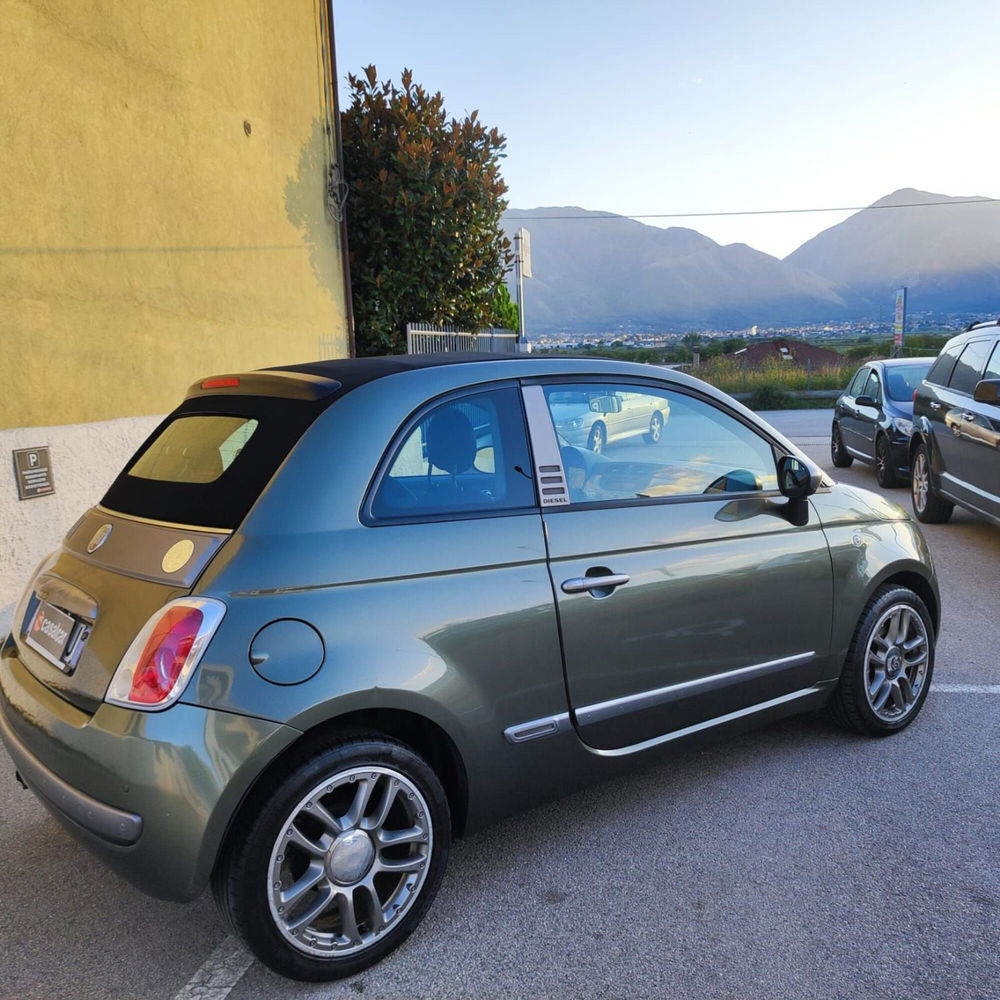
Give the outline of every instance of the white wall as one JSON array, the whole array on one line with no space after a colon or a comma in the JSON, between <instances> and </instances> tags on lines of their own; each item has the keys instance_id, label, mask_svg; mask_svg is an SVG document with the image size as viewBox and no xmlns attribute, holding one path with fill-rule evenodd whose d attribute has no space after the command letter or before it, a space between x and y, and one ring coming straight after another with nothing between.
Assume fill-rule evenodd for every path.
<instances>
[{"instance_id":1,"label":"white wall","mask_svg":"<svg viewBox=\"0 0 1000 1000\"><path fill-rule=\"evenodd\" d=\"M87 424L0 430L0 636L7 630L14 607L24 588L32 571L45 555L57 547L66 532L86 509L98 502L125 462L163 417L152 416L120 419ZM19 502L12 453L13 449L49 446L55 493Z\"/></svg>"}]
</instances>

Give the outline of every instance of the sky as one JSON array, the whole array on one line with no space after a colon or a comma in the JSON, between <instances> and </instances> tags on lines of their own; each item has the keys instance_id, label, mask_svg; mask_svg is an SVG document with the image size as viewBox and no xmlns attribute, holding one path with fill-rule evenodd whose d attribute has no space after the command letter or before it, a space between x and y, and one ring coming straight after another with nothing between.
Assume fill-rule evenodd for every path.
<instances>
[{"instance_id":1,"label":"sky","mask_svg":"<svg viewBox=\"0 0 1000 1000\"><path fill-rule=\"evenodd\" d=\"M508 139L503 169L511 208L574 206L632 216L863 206L903 187L956 196L1000 197L1000 4L997 0L789 2L674 0L508 0L503 4L469 0L335 0L335 31L342 106L347 102L346 75L374 63L382 79L412 68L415 81L443 95L450 115L478 110L483 123L497 127ZM687 225L722 243L744 242L781 258L851 212L640 220L652 225Z\"/></svg>"}]
</instances>

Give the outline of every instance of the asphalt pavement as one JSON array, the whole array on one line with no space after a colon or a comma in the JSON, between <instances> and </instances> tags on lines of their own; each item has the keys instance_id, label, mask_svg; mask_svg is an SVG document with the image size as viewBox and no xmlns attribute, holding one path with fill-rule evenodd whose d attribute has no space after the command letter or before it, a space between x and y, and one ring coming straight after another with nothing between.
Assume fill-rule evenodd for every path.
<instances>
[{"instance_id":1,"label":"asphalt pavement","mask_svg":"<svg viewBox=\"0 0 1000 1000\"><path fill-rule=\"evenodd\" d=\"M9 1000L61 997L238 1000L270 998L699 998L877 998L993 1000L1000 996L1000 880L997 795L1000 758L1000 670L996 655L996 578L1000 569L1000 529L957 509L950 524L925 527L940 578L945 610L933 688L920 718L901 734L877 742L847 735L816 714L788 720L700 752L689 752L517 817L456 845L441 893L423 924L391 958L351 980L318 986L285 982L246 958L227 932L207 896L187 907L150 900L114 876L62 831L30 794L15 785L11 768L0 759L0 997ZM830 411L779 412L772 421L840 480L877 490L872 469L857 463L849 470L830 470L828 442ZM782 619L763 594L759 613ZM906 490L895 490L892 498L908 507Z\"/></svg>"}]
</instances>

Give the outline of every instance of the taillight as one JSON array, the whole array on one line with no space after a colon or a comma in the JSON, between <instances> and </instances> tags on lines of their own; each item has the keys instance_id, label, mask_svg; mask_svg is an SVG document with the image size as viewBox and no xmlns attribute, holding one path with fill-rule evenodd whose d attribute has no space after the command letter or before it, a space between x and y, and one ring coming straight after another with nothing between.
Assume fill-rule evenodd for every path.
<instances>
[{"instance_id":1,"label":"taillight","mask_svg":"<svg viewBox=\"0 0 1000 1000\"><path fill-rule=\"evenodd\" d=\"M226 377L209 378L200 383L203 390L211 389L237 387L240 386L240 379L237 377Z\"/></svg>"},{"instance_id":2,"label":"taillight","mask_svg":"<svg viewBox=\"0 0 1000 1000\"><path fill-rule=\"evenodd\" d=\"M181 696L192 673L225 613L225 604L210 598L186 598L172 602L154 614L132 642L121 661L104 699L108 702L137 709L156 710L170 706Z\"/></svg>"}]
</instances>

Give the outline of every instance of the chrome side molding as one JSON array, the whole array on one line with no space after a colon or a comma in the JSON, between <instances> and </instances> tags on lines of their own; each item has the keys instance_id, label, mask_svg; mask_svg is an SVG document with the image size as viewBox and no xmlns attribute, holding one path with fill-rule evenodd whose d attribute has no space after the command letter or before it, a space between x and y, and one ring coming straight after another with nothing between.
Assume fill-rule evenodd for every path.
<instances>
[{"instance_id":1,"label":"chrome side molding","mask_svg":"<svg viewBox=\"0 0 1000 1000\"><path fill-rule=\"evenodd\" d=\"M802 653L679 683L578 708L575 713L578 724L587 726L619 716L721 689L734 684L810 662L816 655L815 651Z\"/></svg>"}]
</instances>

